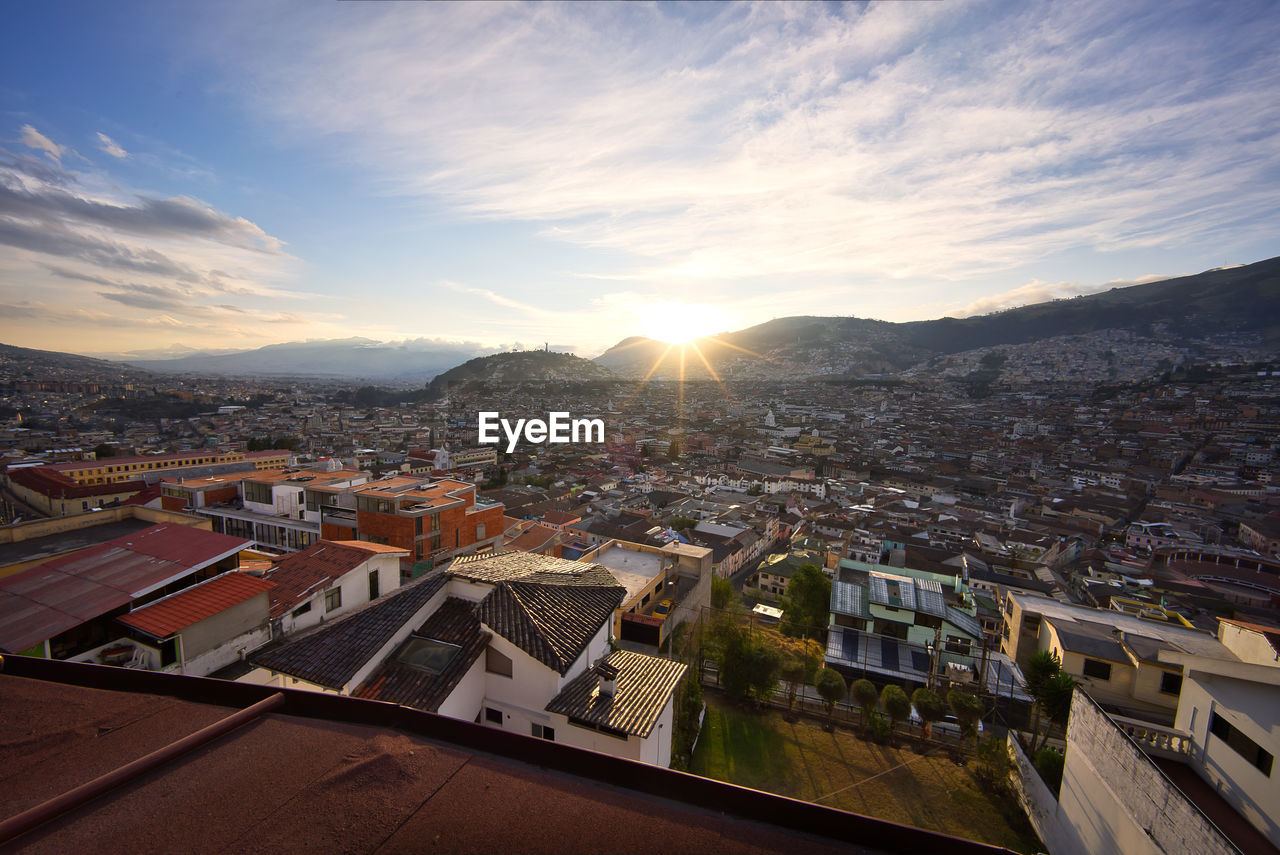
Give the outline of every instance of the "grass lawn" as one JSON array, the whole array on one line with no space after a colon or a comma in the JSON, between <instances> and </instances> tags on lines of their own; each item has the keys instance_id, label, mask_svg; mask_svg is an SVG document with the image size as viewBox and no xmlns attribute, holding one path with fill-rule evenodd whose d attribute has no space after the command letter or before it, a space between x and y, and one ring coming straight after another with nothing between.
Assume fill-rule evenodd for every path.
<instances>
[{"instance_id":1,"label":"grass lawn","mask_svg":"<svg viewBox=\"0 0 1280 855\"><path fill-rule=\"evenodd\" d=\"M689 771L695 774L879 818L1030 853L1043 850L1029 829L1024 836L1011 828L995 798L985 794L967 768L956 765L946 756L922 756L907 748L897 749L864 741L846 730L828 734L817 724L803 718L789 725L777 711L758 713L741 710L716 694L706 693L707 714Z\"/></svg>"}]
</instances>

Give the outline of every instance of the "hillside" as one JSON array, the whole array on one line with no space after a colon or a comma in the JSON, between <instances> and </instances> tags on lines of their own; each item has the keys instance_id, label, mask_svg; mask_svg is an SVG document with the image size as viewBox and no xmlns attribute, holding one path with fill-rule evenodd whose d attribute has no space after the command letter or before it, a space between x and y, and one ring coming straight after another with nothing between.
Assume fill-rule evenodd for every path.
<instances>
[{"instance_id":1,"label":"hillside","mask_svg":"<svg viewBox=\"0 0 1280 855\"><path fill-rule=\"evenodd\" d=\"M437 376L428 387L428 398L444 397L451 392L478 389L484 387L517 386L535 383L576 383L619 380L618 376L606 367L571 354L534 350L501 353L472 359Z\"/></svg>"},{"instance_id":2,"label":"hillside","mask_svg":"<svg viewBox=\"0 0 1280 855\"><path fill-rule=\"evenodd\" d=\"M628 337L595 360L626 377L708 377L711 371L724 378L802 377L819 375L858 376L896 373L944 356L1001 345L1026 345L1063 337L1085 337L1110 331L1125 331L1131 340L1159 345L1184 345L1222 336L1244 336L1265 347L1280 344L1280 257L1249 265L1106 291L1098 294L1031 305L982 316L896 323L856 318L802 316L775 319L746 329L696 341L685 349L643 337Z\"/></svg>"},{"instance_id":3,"label":"hillside","mask_svg":"<svg viewBox=\"0 0 1280 855\"><path fill-rule=\"evenodd\" d=\"M146 380L150 375L146 371L118 363L69 353L40 350L0 344L0 376L19 379L25 376L41 379L59 378L69 380L82 380L91 382L132 381Z\"/></svg>"}]
</instances>

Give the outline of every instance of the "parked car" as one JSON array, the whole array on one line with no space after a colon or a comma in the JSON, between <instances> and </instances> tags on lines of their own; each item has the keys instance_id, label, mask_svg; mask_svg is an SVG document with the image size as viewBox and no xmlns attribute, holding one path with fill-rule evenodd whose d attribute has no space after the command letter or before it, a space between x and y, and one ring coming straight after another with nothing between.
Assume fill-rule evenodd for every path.
<instances>
[{"instance_id":1,"label":"parked car","mask_svg":"<svg viewBox=\"0 0 1280 855\"><path fill-rule=\"evenodd\" d=\"M669 599L663 599L654 609L653 616L665 619L669 614L674 606L673 600Z\"/></svg>"}]
</instances>

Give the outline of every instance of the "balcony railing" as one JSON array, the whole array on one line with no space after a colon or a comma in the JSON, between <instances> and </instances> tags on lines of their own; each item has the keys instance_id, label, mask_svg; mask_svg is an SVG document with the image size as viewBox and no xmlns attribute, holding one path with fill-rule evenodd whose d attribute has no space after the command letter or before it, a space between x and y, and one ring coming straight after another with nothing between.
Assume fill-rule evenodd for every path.
<instances>
[{"instance_id":1,"label":"balcony railing","mask_svg":"<svg viewBox=\"0 0 1280 855\"><path fill-rule=\"evenodd\" d=\"M1123 731L1148 755L1180 760L1185 760L1191 752L1192 740L1189 733L1139 720L1111 714L1111 720Z\"/></svg>"}]
</instances>

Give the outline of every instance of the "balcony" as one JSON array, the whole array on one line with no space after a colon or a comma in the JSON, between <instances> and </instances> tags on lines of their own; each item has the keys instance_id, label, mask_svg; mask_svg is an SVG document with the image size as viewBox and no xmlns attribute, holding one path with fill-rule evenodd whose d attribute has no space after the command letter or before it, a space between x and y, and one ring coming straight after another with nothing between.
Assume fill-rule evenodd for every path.
<instances>
[{"instance_id":1,"label":"balcony","mask_svg":"<svg viewBox=\"0 0 1280 855\"><path fill-rule=\"evenodd\" d=\"M1171 728L1136 719L1111 714L1112 721L1136 743L1149 757L1185 761L1191 753L1192 743L1190 734Z\"/></svg>"}]
</instances>

